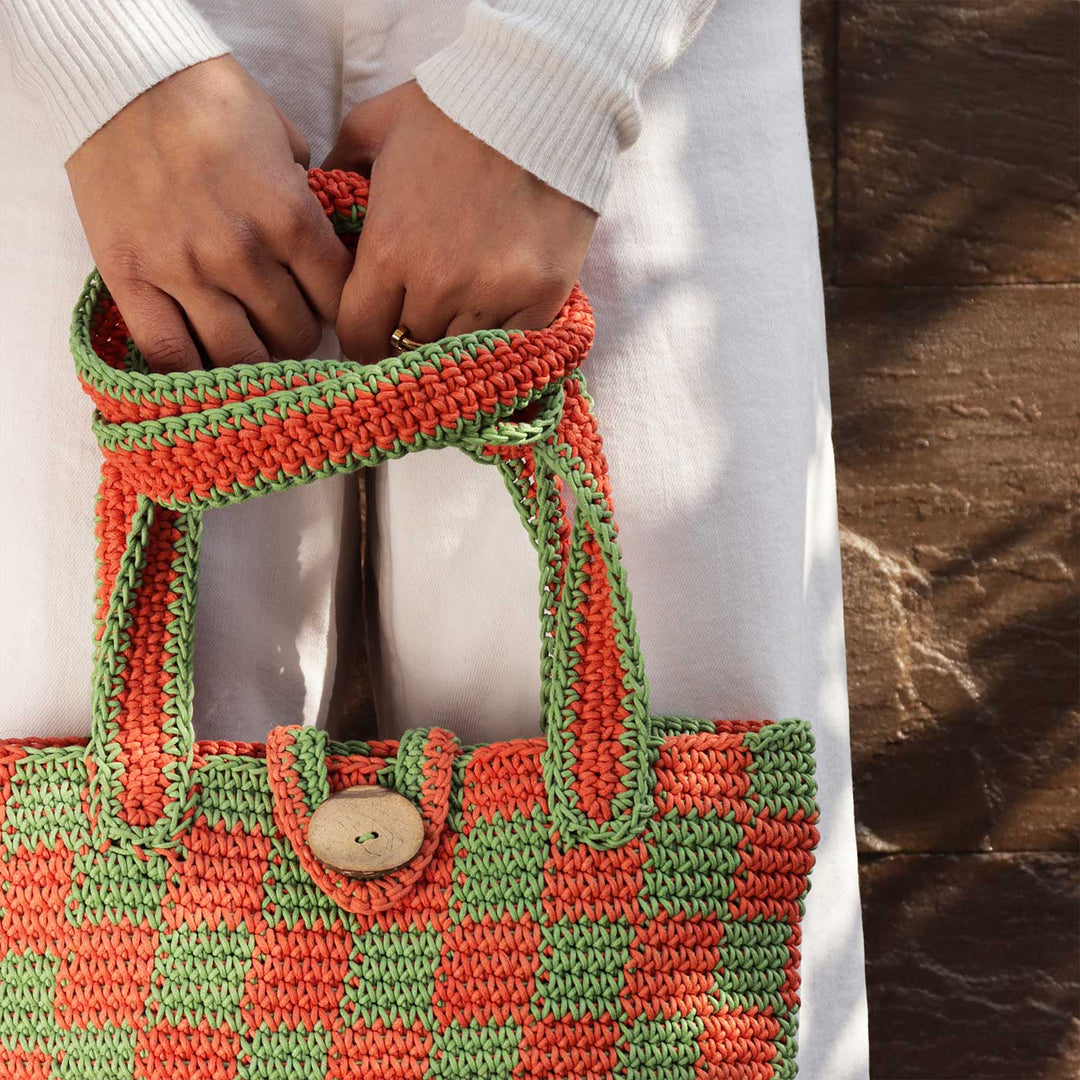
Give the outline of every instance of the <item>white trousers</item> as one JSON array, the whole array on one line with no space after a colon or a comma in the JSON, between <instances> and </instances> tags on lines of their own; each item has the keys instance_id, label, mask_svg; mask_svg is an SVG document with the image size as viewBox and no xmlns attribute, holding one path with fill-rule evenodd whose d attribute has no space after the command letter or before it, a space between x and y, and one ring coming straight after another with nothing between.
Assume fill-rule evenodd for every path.
<instances>
[{"instance_id":1,"label":"white trousers","mask_svg":"<svg viewBox=\"0 0 1080 1080\"><path fill-rule=\"evenodd\" d=\"M852 800L841 578L823 301L803 103L797 0L722 0L677 65L645 86L643 135L625 155L581 278L597 312L598 340L586 368L610 462L616 511L656 713L708 716L803 716L812 722L817 744L821 836L804 925L799 1069L802 1080L867 1080L869 1074L862 932ZM0 366L10 389L0 400L0 736L86 734L89 721L93 500L99 458L66 345L70 312L91 262L41 100L13 81L10 58L0 55ZM374 669L381 735L436 722L453 728L466 744L537 733L539 690L535 558L497 472L450 451L410 456L381 468L376 481L375 569L379 598ZM277 722L324 721L333 679L339 609L358 550L351 479L340 478L207 514L197 622L196 705L198 736L259 740ZM454 37L466 0L277 0L254 9L239 0L200 0L198 5L240 60L309 138L318 165L348 107L407 79L414 66ZM338 348L328 332L322 356Z\"/></svg>"}]
</instances>

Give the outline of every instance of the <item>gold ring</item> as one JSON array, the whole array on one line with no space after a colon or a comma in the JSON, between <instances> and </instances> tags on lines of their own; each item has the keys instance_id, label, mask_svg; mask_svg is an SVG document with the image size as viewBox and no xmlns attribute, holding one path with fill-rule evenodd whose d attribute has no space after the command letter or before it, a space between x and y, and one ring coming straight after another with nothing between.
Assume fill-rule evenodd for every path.
<instances>
[{"instance_id":1,"label":"gold ring","mask_svg":"<svg viewBox=\"0 0 1080 1080\"><path fill-rule=\"evenodd\" d=\"M411 338L407 327L400 324L392 334L390 339L390 343L396 355L400 355L406 352L415 350L421 347L423 343L415 340Z\"/></svg>"}]
</instances>

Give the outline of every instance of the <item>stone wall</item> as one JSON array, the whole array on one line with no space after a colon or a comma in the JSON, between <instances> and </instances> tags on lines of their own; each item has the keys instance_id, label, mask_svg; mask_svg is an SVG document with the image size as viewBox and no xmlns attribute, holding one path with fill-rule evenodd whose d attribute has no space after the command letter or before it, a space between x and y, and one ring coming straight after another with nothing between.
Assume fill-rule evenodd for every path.
<instances>
[{"instance_id":1,"label":"stone wall","mask_svg":"<svg viewBox=\"0 0 1080 1080\"><path fill-rule=\"evenodd\" d=\"M873 1080L1065 1080L1080 1075L1080 865L1078 524L1080 397L1080 5L1071 0L803 0L806 96L825 276L844 577L855 791L866 938Z\"/></svg>"}]
</instances>

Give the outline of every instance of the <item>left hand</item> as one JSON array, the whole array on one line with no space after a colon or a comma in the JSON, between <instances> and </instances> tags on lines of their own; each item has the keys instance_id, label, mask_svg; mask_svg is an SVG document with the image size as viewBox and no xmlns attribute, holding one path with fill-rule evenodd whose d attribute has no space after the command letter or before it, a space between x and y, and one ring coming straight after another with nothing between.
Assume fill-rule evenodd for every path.
<instances>
[{"instance_id":1,"label":"left hand","mask_svg":"<svg viewBox=\"0 0 1080 1080\"><path fill-rule=\"evenodd\" d=\"M355 106L344 118L336 143L322 167L350 169L370 174L370 205L357 247L354 265L341 297L336 329L343 350L349 358L371 363L391 354L390 336L399 325L407 328L408 337L425 342L487 328L537 329L553 321L577 279L597 220L596 212L544 183L459 126L428 100L413 80Z\"/></svg>"}]
</instances>

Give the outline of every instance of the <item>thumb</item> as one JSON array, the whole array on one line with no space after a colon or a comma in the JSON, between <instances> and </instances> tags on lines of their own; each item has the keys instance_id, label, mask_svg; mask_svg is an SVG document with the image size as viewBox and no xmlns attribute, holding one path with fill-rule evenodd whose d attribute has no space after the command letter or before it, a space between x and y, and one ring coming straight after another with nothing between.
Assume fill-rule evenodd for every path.
<instances>
[{"instance_id":1,"label":"thumb","mask_svg":"<svg viewBox=\"0 0 1080 1080\"><path fill-rule=\"evenodd\" d=\"M341 169L368 172L380 151L384 140L393 125L399 103L401 86L360 103L350 110L342 120L334 146L321 166L324 170Z\"/></svg>"}]
</instances>

